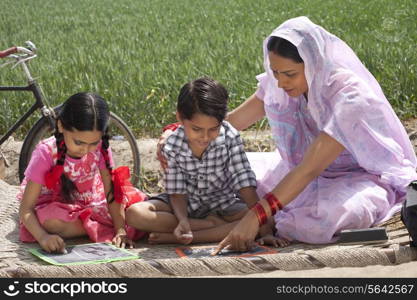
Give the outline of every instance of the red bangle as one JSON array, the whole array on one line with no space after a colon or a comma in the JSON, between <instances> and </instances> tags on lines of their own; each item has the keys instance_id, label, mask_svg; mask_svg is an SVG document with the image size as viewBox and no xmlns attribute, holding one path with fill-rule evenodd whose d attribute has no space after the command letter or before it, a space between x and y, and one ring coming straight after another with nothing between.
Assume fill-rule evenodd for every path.
<instances>
[{"instance_id":1,"label":"red bangle","mask_svg":"<svg viewBox=\"0 0 417 300\"><path fill-rule=\"evenodd\" d=\"M276 196L275 195L271 193L267 193L264 197L267 201L270 207L271 211L271 215L275 215L277 208L280 210L282 210L283 206Z\"/></svg>"},{"instance_id":2,"label":"red bangle","mask_svg":"<svg viewBox=\"0 0 417 300\"><path fill-rule=\"evenodd\" d=\"M262 204L258 203L251 209L256 213L258 219L259 225L262 225L266 223L267 219L266 213L264 208L263 208Z\"/></svg>"},{"instance_id":3,"label":"red bangle","mask_svg":"<svg viewBox=\"0 0 417 300\"><path fill-rule=\"evenodd\" d=\"M180 123L178 122L176 123L169 124L164 127L162 131L165 132L167 130L175 131L180 125Z\"/></svg>"}]
</instances>

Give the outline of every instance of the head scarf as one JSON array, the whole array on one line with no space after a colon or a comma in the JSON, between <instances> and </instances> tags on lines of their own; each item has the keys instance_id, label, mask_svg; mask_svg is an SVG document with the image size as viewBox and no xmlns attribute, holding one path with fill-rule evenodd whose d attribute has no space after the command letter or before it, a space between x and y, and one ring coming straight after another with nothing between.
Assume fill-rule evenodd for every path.
<instances>
[{"instance_id":1,"label":"head scarf","mask_svg":"<svg viewBox=\"0 0 417 300\"><path fill-rule=\"evenodd\" d=\"M374 174L380 175L382 181L398 187L404 187L417 178L416 172L417 162L415 154L407 134L403 126L385 97L381 88L377 81L361 62L349 46L339 38L312 22L306 17L298 17L286 21L273 31L264 41L264 67L266 72L257 77L264 89L265 95L263 99L266 105L276 105L280 111L287 109L289 101L295 101L277 86L277 82L270 69L267 46L268 41L271 36L280 37L287 40L296 46L300 55L304 62L305 74L308 86L308 110L318 129L333 137L347 149L357 161L361 167Z\"/></svg>"}]
</instances>

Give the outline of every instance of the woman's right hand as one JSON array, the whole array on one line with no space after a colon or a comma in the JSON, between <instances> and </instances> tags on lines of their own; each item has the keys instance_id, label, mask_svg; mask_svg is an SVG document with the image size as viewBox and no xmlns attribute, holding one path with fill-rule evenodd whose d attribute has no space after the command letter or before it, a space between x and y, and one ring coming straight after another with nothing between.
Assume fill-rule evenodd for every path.
<instances>
[{"instance_id":1,"label":"woman's right hand","mask_svg":"<svg viewBox=\"0 0 417 300\"><path fill-rule=\"evenodd\" d=\"M59 235L46 233L40 238L39 243L43 250L44 250L49 253L53 252L64 253L65 253L65 246L66 246L64 241Z\"/></svg>"},{"instance_id":2,"label":"woman's right hand","mask_svg":"<svg viewBox=\"0 0 417 300\"><path fill-rule=\"evenodd\" d=\"M164 131L162 135L161 135L157 144L157 152L156 150L157 157L163 170L165 170L167 167L168 166L167 161L163 154L162 153L162 148L164 147L166 140L173 132L172 130L168 130Z\"/></svg>"},{"instance_id":3,"label":"woman's right hand","mask_svg":"<svg viewBox=\"0 0 417 300\"><path fill-rule=\"evenodd\" d=\"M258 233L259 229L259 222L257 217L255 213L250 209L248 212L230 232L218 245L217 247L211 255L216 255L224 248L243 252L251 249L255 244L255 239Z\"/></svg>"}]
</instances>

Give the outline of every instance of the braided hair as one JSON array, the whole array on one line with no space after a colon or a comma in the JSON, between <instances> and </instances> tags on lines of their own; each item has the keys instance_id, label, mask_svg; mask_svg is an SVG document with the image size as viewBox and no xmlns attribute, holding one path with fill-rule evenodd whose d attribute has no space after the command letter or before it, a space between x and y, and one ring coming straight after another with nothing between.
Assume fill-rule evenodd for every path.
<instances>
[{"instance_id":1,"label":"braided hair","mask_svg":"<svg viewBox=\"0 0 417 300\"><path fill-rule=\"evenodd\" d=\"M111 167L108 152L109 145L108 124L110 113L107 104L103 98L96 94L83 92L73 95L65 101L58 115L57 120L59 120L65 130L71 131L75 130L80 131L91 131L95 130L103 132L102 139L102 147L101 151L105 159L106 166L111 173ZM61 185L61 201L67 203L74 203L72 195L76 188L74 183L69 179L63 171L63 167L65 160L67 148L66 147L63 134L59 132L57 124L54 135L56 139L57 153L57 162L50 173L54 173L55 170L61 170L57 172Z\"/></svg>"}]
</instances>

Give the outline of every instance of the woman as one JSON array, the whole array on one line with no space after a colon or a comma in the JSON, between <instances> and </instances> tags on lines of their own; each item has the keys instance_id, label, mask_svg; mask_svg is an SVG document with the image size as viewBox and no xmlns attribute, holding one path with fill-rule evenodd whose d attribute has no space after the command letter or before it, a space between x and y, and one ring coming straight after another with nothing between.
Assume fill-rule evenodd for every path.
<instances>
[{"instance_id":1,"label":"woman","mask_svg":"<svg viewBox=\"0 0 417 300\"><path fill-rule=\"evenodd\" d=\"M268 162L272 166L258 182L258 194L264 198L245 216L219 245L215 253L227 246L243 251L251 246L261 224L278 206L283 208L274 215L278 237L310 243L326 243L334 241L342 229L366 228L384 221L400 209L408 184L417 178L416 169L417 163L415 154L404 128L383 93L378 83L353 52L344 42L305 17L299 17L283 22L264 42L264 66L266 72L258 76L258 90L245 102L229 114L228 121L239 130L247 128L266 115L269 121L277 149L276 163Z\"/></svg>"}]
</instances>

